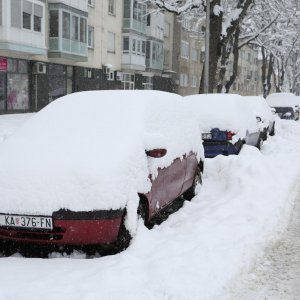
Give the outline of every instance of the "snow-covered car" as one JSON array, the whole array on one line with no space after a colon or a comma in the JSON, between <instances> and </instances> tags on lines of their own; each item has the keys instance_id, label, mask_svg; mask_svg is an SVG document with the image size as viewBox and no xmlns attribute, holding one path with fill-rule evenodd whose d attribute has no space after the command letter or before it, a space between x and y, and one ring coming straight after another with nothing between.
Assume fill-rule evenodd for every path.
<instances>
[{"instance_id":1,"label":"snow-covered car","mask_svg":"<svg viewBox=\"0 0 300 300\"><path fill-rule=\"evenodd\" d=\"M272 136L275 134L275 116L273 112L272 113L272 108L269 106L264 98L259 96L246 96L244 97L254 112L257 118L258 123L261 128L262 136L263 140L267 139L268 134Z\"/></svg>"},{"instance_id":2,"label":"snow-covered car","mask_svg":"<svg viewBox=\"0 0 300 300\"><path fill-rule=\"evenodd\" d=\"M272 107L276 110L276 114L282 119L297 120L299 120L299 102L294 94L290 93L274 93L269 95L266 99L266 100L270 107Z\"/></svg>"},{"instance_id":3,"label":"snow-covered car","mask_svg":"<svg viewBox=\"0 0 300 300\"><path fill-rule=\"evenodd\" d=\"M259 148L262 142L261 133L254 113L249 105L242 96L227 94L210 94L206 95L193 95L184 97L194 109L194 112L198 121L202 134L203 144L206 157L212 158L220 154L225 155L238 154L244 144L255 146Z\"/></svg>"},{"instance_id":4,"label":"snow-covered car","mask_svg":"<svg viewBox=\"0 0 300 300\"><path fill-rule=\"evenodd\" d=\"M150 223L159 213L181 195L190 200L195 195L195 187L201 180L201 167L203 159L203 147L199 138L199 128L195 119L191 118L192 110L179 95L155 91L91 91L71 94L58 99L36 114L21 128L1 144L0 153L0 244L12 242L21 246L29 244L59 246L112 245L122 247L128 242L128 236L133 235L136 229L138 218L137 212L144 217L146 223Z\"/></svg>"}]
</instances>

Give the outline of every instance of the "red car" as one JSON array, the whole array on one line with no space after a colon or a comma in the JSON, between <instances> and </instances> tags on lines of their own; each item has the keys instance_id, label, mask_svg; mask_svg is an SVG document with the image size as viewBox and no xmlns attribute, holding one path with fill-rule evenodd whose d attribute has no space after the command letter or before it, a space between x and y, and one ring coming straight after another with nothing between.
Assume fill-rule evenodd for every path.
<instances>
[{"instance_id":1,"label":"red car","mask_svg":"<svg viewBox=\"0 0 300 300\"><path fill-rule=\"evenodd\" d=\"M125 247L137 226L137 211L144 219L146 224L150 224L153 219L181 195L190 200L195 194L195 187L201 180L203 150L196 121L188 117L191 112L180 96L163 92L145 91L95 91L72 94L56 100L34 116L17 132L0 145L0 243L4 249L9 245L26 247L30 245L43 246L66 246L79 247L95 245Z\"/></svg>"}]
</instances>

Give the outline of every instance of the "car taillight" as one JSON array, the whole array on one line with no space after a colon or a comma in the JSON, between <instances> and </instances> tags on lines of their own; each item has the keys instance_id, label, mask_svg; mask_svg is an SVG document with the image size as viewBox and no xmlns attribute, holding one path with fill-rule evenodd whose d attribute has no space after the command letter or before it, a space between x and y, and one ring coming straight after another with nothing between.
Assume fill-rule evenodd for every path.
<instances>
[{"instance_id":1,"label":"car taillight","mask_svg":"<svg viewBox=\"0 0 300 300\"><path fill-rule=\"evenodd\" d=\"M228 140L232 140L232 137L236 134L230 131L227 131L226 135L226 139Z\"/></svg>"}]
</instances>

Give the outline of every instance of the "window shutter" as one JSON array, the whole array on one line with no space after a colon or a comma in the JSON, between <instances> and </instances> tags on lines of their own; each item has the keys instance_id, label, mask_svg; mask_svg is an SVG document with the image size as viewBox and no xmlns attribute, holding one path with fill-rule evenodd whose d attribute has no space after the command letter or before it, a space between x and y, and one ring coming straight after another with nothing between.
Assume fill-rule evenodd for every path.
<instances>
[{"instance_id":1,"label":"window shutter","mask_svg":"<svg viewBox=\"0 0 300 300\"><path fill-rule=\"evenodd\" d=\"M39 17L42 18L43 18L43 7L40 5L34 4L34 15Z\"/></svg>"},{"instance_id":2,"label":"window shutter","mask_svg":"<svg viewBox=\"0 0 300 300\"><path fill-rule=\"evenodd\" d=\"M23 12L30 14L32 14L32 3L28 1L24 0L23 3Z\"/></svg>"},{"instance_id":3,"label":"window shutter","mask_svg":"<svg viewBox=\"0 0 300 300\"><path fill-rule=\"evenodd\" d=\"M21 28L21 20L22 22L21 13L21 1L19 0L11 0L11 26L17 28Z\"/></svg>"}]
</instances>

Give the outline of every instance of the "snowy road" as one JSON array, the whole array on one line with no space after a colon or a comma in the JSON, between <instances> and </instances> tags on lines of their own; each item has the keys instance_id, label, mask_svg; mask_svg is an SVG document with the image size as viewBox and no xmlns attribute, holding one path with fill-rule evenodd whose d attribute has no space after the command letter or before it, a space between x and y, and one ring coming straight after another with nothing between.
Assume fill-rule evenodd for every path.
<instances>
[{"instance_id":1,"label":"snowy road","mask_svg":"<svg viewBox=\"0 0 300 300\"><path fill-rule=\"evenodd\" d=\"M296 300L300 299L300 196L296 203L290 223L286 231L278 241L267 249L265 255L255 268L243 285L245 287L239 287L239 293L234 296L234 299L255 300L265 299L272 300Z\"/></svg>"}]
</instances>

